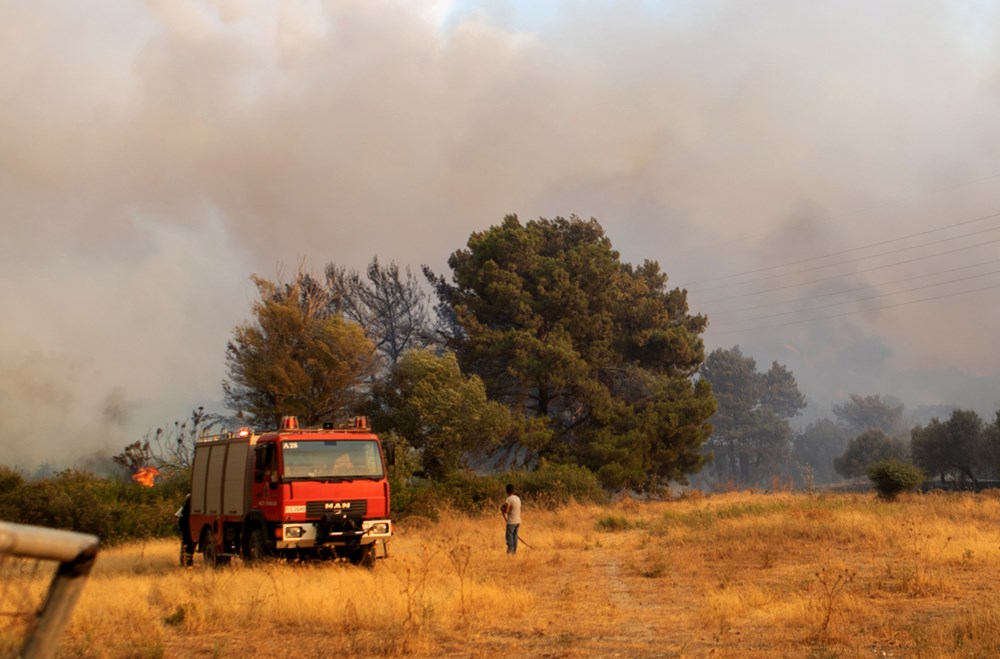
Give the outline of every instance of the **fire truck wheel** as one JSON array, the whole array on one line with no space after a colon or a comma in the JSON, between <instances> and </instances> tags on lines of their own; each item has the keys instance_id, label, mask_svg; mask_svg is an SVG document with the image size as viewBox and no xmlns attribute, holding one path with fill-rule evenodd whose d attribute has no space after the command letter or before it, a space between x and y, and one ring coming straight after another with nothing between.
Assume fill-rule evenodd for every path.
<instances>
[{"instance_id":1,"label":"fire truck wheel","mask_svg":"<svg viewBox=\"0 0 1000 659\"><path fill-rule=\"evenodd\" d=\"M268 556L268 552L266 544L264 531L261 527L257 526L251 530L247 540L245 555L247 562L256 563L265 560Z\"/></svg>"},{"instance_id":2,"label":"fire truck wheel","mask_svg":"<svg viewBox=\"0 0 1000 659\"><path fill-rule=\"evenodd\" d=\"M210 527L206 527L202 532L200 540L200 545L204 558L205 564L210 567L216 567L220 565L218 549L215 540L215 535L213 531Z\"/></svg>"},{"instance_id":3,"label":"fire truck wheel","mask_svg":"<svg viewBox=\"0 0 1000 659\"><path fill-rule=\"evenodd\" d=\"M370 569L374 569L376 557L374 544L367 544L359 547L353 551L350 557L350 562L355 565L361 566Z\"/></svg>"}]
</instances>

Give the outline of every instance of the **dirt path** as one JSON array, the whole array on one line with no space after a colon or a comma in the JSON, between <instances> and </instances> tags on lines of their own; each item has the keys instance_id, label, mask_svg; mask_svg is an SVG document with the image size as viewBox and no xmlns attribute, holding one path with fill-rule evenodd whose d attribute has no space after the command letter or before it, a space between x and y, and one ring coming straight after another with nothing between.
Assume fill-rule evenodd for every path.
<instances>
[{"instance_id":1,"label":"dirt path","mask_svg":"<svg viewBox=\"0 0 1000 659\"><path fill-rule=\"evenodd\" d=\"M674 625L690 612L691 599L678 597L686 585L680 580L681 570L672 575L669 567L647 566L635 552L621 546L623 539L589 548L581 562L567 569L556 559L546 568L543 578L529 585L540 601L538 610L547 612L546 620L539 620L536 631L519 640L520 649L532 656L555 657L687 657L687 648L698 641Z\"/></svg>"}]
</instances>

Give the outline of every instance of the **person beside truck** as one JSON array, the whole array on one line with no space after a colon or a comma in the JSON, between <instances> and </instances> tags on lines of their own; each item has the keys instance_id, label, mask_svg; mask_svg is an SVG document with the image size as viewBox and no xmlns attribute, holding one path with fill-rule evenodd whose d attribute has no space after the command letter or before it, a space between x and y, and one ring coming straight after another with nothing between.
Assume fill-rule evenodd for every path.
<instances>
[{"instance_id":1,"label":"person beside truck","mask_svg":"<svg viewBox=\"0 0 1000 659\"><path fill-rule=\"evenodd\" d=\"M517 550L518 540L518 533L521 520L521 499L515 492L513 484L506 484L506 491L507 497L500 508L506 523L506 535L505 535L507 551L507 555L515 555Z\"/></svg>"}]
</instances>

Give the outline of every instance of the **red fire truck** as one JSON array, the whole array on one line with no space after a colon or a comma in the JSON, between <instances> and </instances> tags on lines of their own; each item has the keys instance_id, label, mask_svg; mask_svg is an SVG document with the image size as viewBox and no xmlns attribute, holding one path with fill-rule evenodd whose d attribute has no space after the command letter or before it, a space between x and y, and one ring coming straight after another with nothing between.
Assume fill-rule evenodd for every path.
<instances>
[{"instance_id":1,"label":"red fire truck","mask_svg":"<svg viewBox=\"0 0 1000 659\"><path fill-rule=\"evenodd\" d=\"M356 417L350 427L299 428L296 417L283 417L279 430L257 434L248 429L200 438L196 443L190 496L182 511L180 523L186 541L181 553L199 551L210 566L226 563L235 555L251 563L273 555L291 558L340 558L371 567L376 558L385 558L393 529L390 517L390 497L386 466L392 464L392 447L383 447L378 437L372 432L365 417Z\"/></svg>"}]
</instances>

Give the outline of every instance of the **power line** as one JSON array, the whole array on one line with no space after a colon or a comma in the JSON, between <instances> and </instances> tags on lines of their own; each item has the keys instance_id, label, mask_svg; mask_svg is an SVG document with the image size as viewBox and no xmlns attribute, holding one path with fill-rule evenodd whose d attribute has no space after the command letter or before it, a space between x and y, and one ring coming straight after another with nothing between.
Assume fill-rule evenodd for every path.
<instances>
[{"instance_id":1,"label":"power line","mask_svg":"<svg viewBox=\"0 0 1000 659\"><path fill-rule=\"evenodd\" d=\"M838 219L894 206L903 203L959 189L987 181L993 180L1000 177L1000 173L971 180L903 197L900 197L883 202L830 215L801 223L800 226L806 225L810 226L823 224ZM689 251L700 251L704 249L713 248L746 240L750 238L758 238L776 233L779 229L773 229L756 234L746 235L728 240L714 242L690 248Z\"/></svg>"},{"instance_id":2,"label":"power line","mask_svg":"<svg viewBox=\"0 0 1000 659\"><path fill-rule=\"evenodd\" d=\"M759 320L763 320L840 306L847 304L853 304L900 294L976 279L996 274L1000 274L1000 270L995 270L990 272L958 278L946 281L924 285L887 293L883 293L871 296L814 306L807 309L795 310L720 323L721 327Z\"/></svg>"},{"instance_id":3,"label":"power line","mask_svg":"<svg viewBox=\"0 0 1000 659\"><path fill-rule=\"evenodd\" d=\"M808 297L737 308L720 310L712 313L718 314L725 313L734 313L787 304L854 292L861 290L866 290L875 286L884 286L971 269L1000 262L1000 258L931 273L923 274L855 288L812 295ZM838 274L809 281L772 288L751 294L731 296L703 302L699 306L727 300L738 299L794 288L820 283L844 277ZM923 257L919 259L913 259L863 270L851 274L862 274L924 259L929 257Z\"/></svg>"},{"instance_id":4,"label":"power line","mask_svg":"<svg viewBox=\"0 0 1000 659\"><path fill-rule=\"evenodd\" d=\"M725 330L720 333L724 335L740 332L754 331L779 328L800 324L815 322L875 311L879 311L931 301L961 296L1000 288L1000 284L973 289L924 298L866 309L847 311L841 313L791 321L780 323L749 328Z\"/></svg>"},{"instance_id":5,"label":"power line","mask_svg":"<svg viewBox=\"0 0 1000 659\"><path fill-rule=\"evenodd\" d=\"M927 230L904 236L837 251L826 254L740 272L692 282L684 288L698 287L699 285L777 269L819 260L881 246L966 225L1000 217L999 212ZM931 245L996 229L997 227L928 243L921 246ZM750 282L734 282L736 283L701 289L702 291L713 290L727 286ZM916 246L907 249L912 249L920 246ZM891 251L886 253L895 253ZM846 261L841 263L852 262Z\"/></svg>"},{"instance_id":6,"label":"power line","mask_svg":"<svg viewBox=\"0 0 1000 659\"><path fill-rule=\"evenodd\" d=\"M921 244L841 261L802 269L796 271L768 276L750 280L715 286L693 291L695 293L722 289L734 286L755 283L823 269L858 262L922 248L976 235L998 230L999 226ZM904 263L932 258L939 256L998 243L1000 239L996 239L964 247L943 251L901 262ZM817 259L808 259L802 262L808 261Z\"/></svg>"},{"instance_id":7,"label":"power line","mask_svg":"<svg viewBox=\"0 0 1000 659\"><path fill-rule=\"evenodd\" d=\"M948 249L936 249L931 253L870 267L847 269L852 271L815 277L808 281L780 284L780 279L834 268L928 248L997 231L1000 226L994 226L891 249L879 249L950 230L1000 218L1000 211L900 236L823 254L696 281L688 286L690 293L697 294L754 285L778 280L779 285L762 290L727 295L704 302L710 304L752 297L895 267L959 253L1000 243L1000 238ZM815 313L850 305L860 306L872 301L969 281L1000 274L998 270L907 287L896 291L816 304L818 300L835 296L846 296L876 287L893 286L907 282L925 280L998 263L1000 259L987 259L975 264L948 268L931 273L899 278L869 286L859 286L811 295L803 295L791 301L762 302L734 309L720 310L718 314L739 314L749 311L798 305L806 308L734 319L711 324L710 334L721 327L721 335L780 328L799 324L820 322L848 316L969 295L1000 288L1000 283L878 306L817 315ZM829 217L824 221L850 214L892 205L899 202L890 202L880 205ZM866 250L877 252L833 261L840 256L862 253ZM743 325L762 321L766 324L749 327ZM804 266L789 272L774 272ZM995 179L999 174L981 180Z\"/></svg>"}]
</instances>

